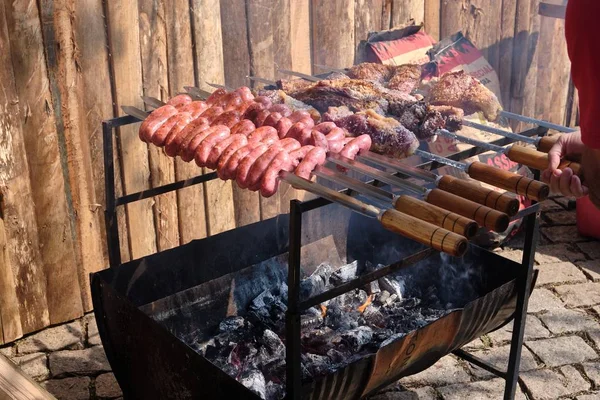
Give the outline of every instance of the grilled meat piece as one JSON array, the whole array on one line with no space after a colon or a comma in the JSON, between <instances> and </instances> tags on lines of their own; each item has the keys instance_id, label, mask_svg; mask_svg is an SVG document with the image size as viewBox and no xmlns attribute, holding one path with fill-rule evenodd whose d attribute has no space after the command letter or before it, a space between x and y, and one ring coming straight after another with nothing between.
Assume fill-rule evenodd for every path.
<instances>
[{"instance_id":1,"label":"grilled meat piece","mask_svg":"<svg viewBox=\"0 0 600 400\"><path fill-rule=\"evenodd\" d=\"M462 129L462 124L464 117L464 112L462 109L450 106L435 106L431 105L430 108L437 111L441 114L445 121L445 129L452 131L457 131Z\"/></svg>"},{"instance_id":2,"label":"grilled meat piece","mask_svg":"<svg viewBox=\"0 0 600 400\"><path fill-rule=\"evenodd\" d=\"M405 64L399 66L393 67L393 73L389 80L385 86L390 89L400 91L406 93L411 93L420 85L422 70L420 66L415 64Z\"/></svg>"},{"instance_id":3,"label":"grilled meat piece","mask_svg":"<svg viewBox=\"0 0 600 400\"><path fill-rule=\"evenodd\" d=\"M302 110L308 112L315 122L320 119L320 113L313 107L289 95L283 90L259 90L258 93L259 96L263 96L267 98L274 104L284 104L294 111Z\"/></svg>"},{"instance_id":4,"label":"grilled meat piece","mask_svg":"<svg viewBox=\"0 0 600 400\"><path fill-rule=\"evenodd\" d=\"M377 82L382 84L386 82L391 78L394 71L392 66L382 64L365 62L356 65L350 68L347 74L350 78L355 79L368 80Z\"/></svg>"},{"instance_id":5,"label":"grilled meat piece","mask_svg":"<svg viewBox=\"0 0 600 400\"><path fill-rule=\"evenodd\" d=\"M442 75L436 83L433 83L428 95L428 102L434 105L444 105L462 108L467 114L479 111L482 111L484 115L489 121L496 121L502 108L495 94L474 78L463 71L457 72L450 72Z\"/></svg>"},{"instance_id":6,"label":"grilled meat piece","mask_svg":"<svg viewBox=\"0 0 600 400\"><path fill-rule=\"evenodd\" d=\"M313 85L315 83L302 79L281 79L276 81L277 88L292 96L297 92L305 89Z\"/></svg>"},{"instance_id":7,"label":"grilled meat piece","mask_svg":"<svg viewBox=\"0 0 600 400\"><path fill-rule=\"evenodd\" d=\"M368 134L372 140L372 145L371 149L376 152L398 158L404 158L412 155L419 144L418 140L413 133L396 120L392 118L383 117L372 110L367 110L363 112L354 113L346 107L331 107L327 112L323 114L323 121L333 121L339 128L344 128L350 133L355 136L363 134Z\"/></svg>"}]
</instances>

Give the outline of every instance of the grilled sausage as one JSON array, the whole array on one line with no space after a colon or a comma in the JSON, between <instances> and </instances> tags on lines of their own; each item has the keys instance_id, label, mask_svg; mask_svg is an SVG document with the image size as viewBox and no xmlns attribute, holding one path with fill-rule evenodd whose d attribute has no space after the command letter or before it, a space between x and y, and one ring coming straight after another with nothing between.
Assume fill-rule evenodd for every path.
<instances>
[{"instance_id":1,"label":"grilled sausage","mask_svg":"<svg viewBox=\"0 0 600 400\"><path fill-rule=\"evenodd\" d=\"M221 156L226 148L239 136L244 136L242 135L230 135L223 140L218 142L212 147L206 160L206 167L212 169L216 169Z\"/></svg>"},{"instance_id":2,"label":"grilled sausage","mask_svg":"<svg viewBox=\"0 0 600 400\"><path fill-rule=\"evenodd\" d=\"M265 109L269 109L272 105L272 103L270 99L264 96L258 96L254 98L254 100L255 102L263 104L263 105Z\"/></svg>"},{"instance_id":3,"label":"grilled sausage","mask_svg":"<svg viewBox=\"0 0 600 400\"><path fill-rule=\"evenodd\" d=\"M210 134L214 132L210 126L201 130L197 130L195 135L191 139L183 148L182 152L179 154L182 160L186 162L189 162L194 159L194 157L196 150L200 145L205 138Z\"/></svg>"},{"instance_id":4,"label":"grilled sausage","mask_svg":"<svg viewBox=\"0 0 600 400\"><path fill-rule=\"evenodd\" d=\"M301 110L297 110L290 114L289 119L294 123L301 121L303 119L310 118L312 121L312 119L309 113L305 111Z\"/></svg>"},{"instance_id":5,"label":"grilled sausage","mask_svg":"<svg viewBox=\"0 0 600 400\"><path fill-rule=\"evenodd\" d=\"M282 115L278 112L274 112L270 111L270 113L268 117L264 120L263 126L270 126L275 127L277 123L282 117Z\"/></svg>"},{"instance_id":6,"label":"grilled sausage","mask_svg":"<svg viewBox=\"0 0 600 400\"><path fill-rule=\"evenodd\" d=\"M230 92L218 99L218 101L214 104L226 109L228 105L232 106L232 110L236 105L240 105L242 102L241 98L237 93L233 92Z\"/></svg>"},{"instance_id":7,"label":"grilled sausage","mask_svg":"<svg viewBox=\"0 0 600 400\"><path fill-rule=\"evenodd\" d=\"M297 122L292 125L288 131L285 136L287 138L293 138L297 140L299 140L300 137L303 129L305 129L308 127L302 122Z\"/></svg>"},{"instance_id":8,"label":"grilled sausage","mask_svg":"<svg viewBox=\"0 0 600 400\"><path fill-rule=\"evenodd\" d=\"M343 128L336 127L332 129L324 136L326 137L328 141L338 140L342 140L346 137L346 133Z\"/></svg>"},{"instance_id":9,"label":"grilled sausage","mask_svg":"<svg viewBox=\"0 0 600 400\"><path fill-rule=\"evenodd\" d=\"M293 125L292 121L288 118L287 117L283 117L276 123L275 127L278 133L279 138L283 139L287 134L289 130L292 126Z\"/></svg>"},{"instance_id":10,"label":"grilled sausage","mask_svg":"<svg viewBox=\"0 0 600 400\"><path fill-rule=\"evenodd\" d=\"M298 149L291 152L290 151L290 156L292 160L294 168L298 166L299 164L306 156L311 150L315 148L315 146L309 145L305 146L303 146Z\"/></svg>"},{"instance_id":11,"label":"grilled sausage","mask_svg":"<svg viewBox=\"0 0 600 400\"><path fill-rule=\"evenodd\" d=\"M227 94L227 90L220 88L216 90L206 99L206 103L210 106L212 106L217 102L218 102L220 98Z\"/></svg>"},{"instance_id":12,"label":"grilled sausage","mask_svg":"<svg viewBox=\"0 0 600 400\"><path fill-rule=\"evenodd\" d=\"M217 171L219 178L223 179L221 171L225 170L225 166L229 160L232 155L238 150L248 144L247 139L245 135L238 134L234 134L229 137L232 138L231 142L223 151L219 157L217 165Z\"/></svg>"},{"instance_id":13,"label":"grilled sausage","mask_svg":"<svg viewBox=\"0 0 600 400\"><path fill-rule=\"evenodd\" d=\"M260 111L264 110L265 108L264 104L255 102L251 104L250 104L243 114L241 118L246 119L253 121L254 121Z\"/></svg>"},{"instance_id":14,"label":"grilled sausage","mask_svg":"<svg viewBox=\"0 0 600 400\"><path fill-rule=\"evenodd\" d=\"M268 126L258 128L248 135L248 141L251 142L263 142L263 143L271 141L277 141L279 138L276 129Z\"/></svg>"},{"instance_id":15,"label":"grilled sausage","mask_svg":"<svg viewBox=\"0 0 600 400\"><path fill-rule=\"evenodd\" d=\"M263 146L265 145L259 142L249 143L246 145L241 147L235 152L230 157L222 170L218 171L220 178L225 180L229 179L233 179L236 177L237 169L241 160L249 154L254 149L259 146Z\"/></svg>"},{"instance_id":16,"label":"grilled sausage","mask_svg":"<svg viewBox=\"0 0 600 400\"><path fill-rule=\"evenodd\" d=\"M275 194L279 186L279 174L283 171L292 171L294 167L292 157L285 151L281 151L269 165L263 176L260 188L260 194L264 197L268 198Z\"/></svg>"},{"instance_id":17,"label":"grilled sausage","mask_svg":"<svg viewBox=\"0 0 600 400\"><path fill-rule=\"evenodd\" d=\"M152 137L157 129L166 122L169 118L178 113L178 110L174 107L170 105L165 105L153 111L142 123L139 130L139 136L142 141L147 142L151 142Z\"/></svg>"},{"instance_id":18,"label":"grilled sausage","mask_svg":"<svg viewBox=\"0 0 600 400\"><path fill-rule=\"evenodd\" d=\"M266 109L265 109L258 112L256 117L253 121L256 127L261 127L263 126L265 121L270 114L270 112Z\"/></svg>"},{"instance_id":19,"label":"grilled sausage","mask_svg":"<svg viewBox=\"0 0 600 400\"><path fill-rule=\"evenodd\" d=\"M333 153L339 153L343 148L345 144L343 140L343 139L339 140L334 140L328 141L328 152Z\"/></svg>"},{"instance_id":20,"label":"grilled sausage","mask_svg":"<svg viewBox=\"0 0 600 400\"><path fill-rule=\"evenodd\" d=\"M166 138L170 132L174 129L178 131L182 130L192 119L190 113L178 113L169 118L154 134L151 139L151 142L157 146L163 147L166 139Z\"/></svg>"},{"instance_id":21,"label":"grilled sausage","mask_svg":"<svg viewBox=\"0 0 600 400\"><path fill-rule=\"evenodd\" d=\"M208 107L208 105L203 101L194 101L184 106L179 109L179 112L189 112L194 120L200 116Z\"/></svg>"},{"instance_id":22,"label":"grilled sausage","mask_svg":"<svg viewBox=\"0 0 600 400\"><path fill-rule=\"evenodd\" d=\"M254 96L251 91L248 87L243 86L236 89L235 92L238 93L244 102L248 102L254 100Z\"/></svg>"},{"instance_id":23,"label":"grilled sausage","mask_svg":"<svg viewBox=\"0 0 600 400\"><path fill-rule=\"evenodd\" d=\"M315 144L313 143L312 142L312 129L310 128L304 128L296 139L303 145Z\"/></svg>"},{"instance_id":24,"label":"grilled sausage","mask_svg":"<svg viewBox=\"0 0 600 400\"><path fill-rule=\"evenodd\" d=\"M235 110L230 110L232 111L227 111L223 113L216 118L212 121L211 125L224 125L231 128L240 121L241 115L239 111Z\"/></svg>"},{"instance_id":25,"label":"grilled sausage","mask_svg":"<svg viewBox=\"0 0 600 400\"><path fill-rule=\"evenodd\" d=\"M292 113L292 112L288 106L284 104L273 104L268 110L272 112L276 112L280 113L283 117L289 117Z\"/></svg>"},{"instance_id":26,"label":"grilled sausage","mask_svg":"<svg viewBox=\"0 0 600 400\"><path fill-rule=\"evenodd\" d=\"M166 103L173 106L178 109L183 107L191 103L192 101L192 97L187 94L179 94L170 99L170 100Z\"/></svg>"},{"instance_id":27,"label":"grilled sausage","mask_svg":"<svg viewBox=\"0 0 600 400\"><path fill-rule=\"evenodd\" d=\"M319 147L314 147L299 164L295 171L295 174L300 177L305 179L310 180L312 172L316 167L317 165L321 165L325 163L326 159L326 151Z\"/></svg>"},{"instance_id":28,"label":"grilled sausage","mask_svg":"<svg viewBox=\"0 0 600 400\"><path fill-rule=\"evenodd\" d=\"M213 121L224 112L223 108L219 106L212 106L209 108L200 115L205 118L212 124Z\"/></svg>"},{"instance_id":29,"label":"grilled sausage","mask_svg":"<svg viewBox=\"0 0 600 400\"><path fill-rule=\"evenodd\" d=\"M311 144L317 147L320 147L328 151L329 147L329 143L325 135L321 132L315 129L314 128L311 132Z\"/></svg>"},{"instance_id":30,"label":"grilled sausage","mask_svg":"<svg viewBox=\"0 0 600 400\"><path fill-rule=\"evenodd\" d=\"M283 139L269 147L269 149L258 158L256 160L251 166L247 176L246 183L250 190L259 190L260 182L267 168L277 155L281 151L288 153L301 147L299 142L294 139L288 138L287 139Z\"/></svg>"},{"instance_id":31,"label":"grilled sausage","mask_svg":"<svg viewBox=\"0 0 600 400\"><path fill-rule=\"evenodd\" d=\"M268 145L262 143L256 147L245 156L239 163L236 170L235 180L239 187L243 189L247 188L247 178L249 170L252 165L269 147Z\"/></svg>"},{"instance_id":32,"label":"grilled sausage","mask_svg":"<svg viewBox=\"0 0 600 400\"><path fill-rule=\"evenodd\" d=\"M182 152L185 145L190 143L188 142L200 131L205 129L209 127L208 121L203 117L199 117L186 126L178 135L173 136L169 136L165 142L165 151L167 155L174 157L178 155Z\"/></svg>"},{"instance_id":33,"label":"grilled sausage","mask_svg":"<svg viewBox=\"0 0 600 400\"><path fill-rule=\"evenodd\" d=\"M315 125L314 129L324 134L328 134L331 130L337 127L335 123L333 122L323 122L316 125Z\"/></svg>"},{"instance_id":34,"label":"grilled sausage","mask_svg":"<svg viewBox=\"0 0 600 400\"><path fill-rule=\"evenodd\" d=\"M256 130L256 128L253 122L247 119L242 119L242 120L232 127L231 130L232 135L237 134L242 134L245 136L247 136L255 130Z\"/></svg>"},{"instance_id":35,"label":"grilled sausage","mask_svg":"<svg viewBox=\"0 0 600 400\"><path fill-rule=\"evenodd\" d=\"M356 155L360 152L368 151L370 149L372 141L369 135L364 134L350 140L344 147L340 152L340 155L350 159L354 159Z\"/></svg>"},{"instance_id":36,"label":"grilled sausage","mask_svg":"<svg viewBox=\"0 0 600 400\"><path fill-rule=\"evenodd\" d=\"M226 139L230 136L230 129L223 125L218 125L210 128L208 131L210 131L208 135L204 139L194 152L194 159L197 165L201 167L207 166L207 162L210 152L215 145L220 142Z\"/></svg>"}]
</instances>

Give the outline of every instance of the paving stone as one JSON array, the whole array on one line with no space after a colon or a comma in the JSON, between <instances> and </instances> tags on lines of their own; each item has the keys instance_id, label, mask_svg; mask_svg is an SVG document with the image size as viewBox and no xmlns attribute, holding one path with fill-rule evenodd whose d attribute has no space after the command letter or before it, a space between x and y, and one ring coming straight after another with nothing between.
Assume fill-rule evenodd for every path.
<instances>
[{"instance_id":1,"label":"paving stone","mask_svg":"<svg viewBox=\"0 0 600 400\"><path fill-rule=\"evenodd\" d=\"M596 348L600 348L600 329L587 329L586 333L590 340L595 344Z\"/></svg>"},{"instance_id":2,"label":"paving stone","mask_svg":"<svg viewBox=\"0 0 600 400\"><path fill-rule=\"evenodd\" d=\"M114 374L110 373L99 375L96 379L95 384L96 392L96 396L103 397L112 397L110 398L121 396L122 392L114 376Z\"/></svg>"},{"instance_id":3,"label":"paving stone","mask_svg":"<svg viewBox=\"0 0 600 400\"><path fill-rule=\"evenodd\" d=\"M489 346L485 342L482 338L478 338L461 347L465 350L483 349Z\"/></svg>"},{"instance_id":4,"label":"paving stone","mask_svg":"<svg viewBox=\"0 0 600 400\"><path fill-rule=\"evenodd\" d=\"M590 362L582 364L584 371L587 377L593 382L595 386L600 386L600 362Z\"/></svg>"},{"instance_id":5,"label":"paving stone","mask_svg":"<svg viewBox=\"0 0 600 400\"><path fill-rule=\"evenodd\" d=\"M402 385L409 384L432 385L435 386L466 382L470 380L469 376L467 373L454 357L450 356L447 356L442 358L434 365L422 372L414 375L403 378L398 382Z\"/></svg>"},{"instance_id":6,"label":"paving stone","mask_svg":"<svg viewBox=\"0 0 600 400\"><path fill-rule=\"evenodd\" d=\"M83 336L80 321L75 321L70 323L57 326L52 328L48 328L41 331L18 342L18 346L17 350L19 354L24 354L43 351L54 351L66 348L81 342Z\"/></svg>"},{"instance_id":7,"label":"paving stone","mask_svg":"<svg viewBox=\"0 0 600 400\"><path fill-rule=\"evenodd\" d=\"M83 374L94 373L111 370L110 366L107 360L102 346L97 346L82 350L67 350L54 352L49 356L51 376L58 376L65 373L72 373Z\"/></svg>"},{"instance_id":8,"label":"paving stone","mask_svg":"<svg viewBox=\"0 0 600 400\"><path fill-rule=\"evenodd\" d=\"M26 375L33 378L37 380L41 380L46 379L49 375L49 370L47 364L47 355L44 353L33 353L17 357L13 357L12 360Z\"/></svg>"},{"instance_id":9,"label":"paving stone","mask_svg":"<svg viewBox=\"0 0 600 400\"><path fill-rule=\"evenodd\" d=\"M71 378L49 380L42 384L46 390L56 397L57 399L64 400L88 400L90 396L89 388L90 384L90 377L69 377Z\"/></svg>"},{"instance_id":10,"label":"paving stone","mask_svg":"<svg viewBox=\"0 0 600 400\"><path fill-rule=\"evenodd\" d=\"M569 364L580 363L587 360L594 359L598 357L595 351L581 338L577 336L566 336L564 337L546 339L535 341L527 341L526 344L529 349L543 361L546 366L553 367Z\"/></svg>"},{"instance_id":11,"label":"paving stone","mask_svg":"<svg viewBox=\"0 0 600 400\"><path fill-rule=\"evenodd\" d=\"M510 250L504 250L498 253L500 255L503 257L507 258L518 263L521 263L523 255L523 250L517 249L516 250L512 249Z\"/></svg>"},{"instance_id":12,"label":"paving stone","mask_svg":"<svg viewBox=\"0 0 600 400\"><path fill-rule=\"evenodd\" d=\"M8 346L10 347L6 347L0 348L0 354L1 354L9 358L11 358L14 354L14 346Z\"/></svg>"},{"instance_id":13,"label":"paving stone","mask_svg":"<svg viewBox=\"0 0 600 400\"><path fill-rule=\"evenodd\" d=\"M551 332L555 334L560 334L593 330L600 329L600 325L584 312L570 309L556 309L540 315L541 319Z\"/></svg>"},{"instance_id":14,"label":"paving stone","mask_svg":"<svg viewBox=\"0 0 600 400\"><path fill-rule=\"evenodd\" d=\"M542 324L538 318L532 315L528 315L526 323L524 336L525 340L530 340L550 337L550 332ZM511 322L502 328L489 334L488 335L496 345L499 344L510 341L512 337L514 322Z\"/></svg>"},{"instance_id":15,"label":"paving stone","mask_svg":"<svg viewBox=\"0 0 600 400\"><path fill-rule=\"evenodd\" d=\"M535 259L539 264L543 264L563 262L568 262L585 261L586 257L579 249L575 250L570 245L560 244L553 245L539 246L537 248Z\"/></svg>"},{"instance_id":16,"label":"paving stone","mask_svg":"<svg viewBox=\"0 0 600 400\"><path fill-rule=\"evenodd\" d=\"M589 384L579 373L573 366L567 366L560 369L563 374L547 369L536 370L521 373L520 376L528 390L531 392L535 400L553 400L557 398L589 389Z\"/></svg>"},{"instance_id":17,"label":"paving stone","mask_svg":"<svg viewBox=\"0 0 600 400\"><path fill-rule=\"evenodd\" d=\"M591 259L600 259L600 241L595 240L597 241L593 241L582 243L577 243L577 247L583 252Z\"/></svg>"},{"instance_id":18,"label":"paving stone","mask_svg":"<svg viewBox=\"0 0 600 400\"><path fill-rule=\"evenodd\" d=\"M370 398L370 400L437 400L438 396L434 388L428 386L415 389L411 389L407 391L390 391L383 393L378 394Z\"/></svg>"},{"instance_id":19,"label":"paving stone","mask_svg":"<svg viewBox=\"0 0 600 400\"><path fill-rule=\"evenodd\" d=\"M549 239L553 243L568 243L588 241L589 239L579 235L576 225L571 226L563 226L543 227L540 229L543 235Z\"/></svg>"},{"instance_id":20,"label":"paving stone","mask_svg":"<svg viewBox=\"0 0 600 400\"><path fill-rule=\"evenodd\" d=\"M582 269L585 274L595 282L600 282L600 260L591 260L587 261L580 261L575 264Z\"/></svg>"},{"instance_id":21,"label":"paving stone","mask_svg":"<svg viewBox=\"0 0 600 400\"><path fill-rule=\"evenodd\" d=\"M503 398L505 382L501 377L489 380L463 384L458 384L437 388L444 400L462 400L466 399L473 400L479 400L498 399ZM514 399L521 400L526 400L525 396L519 388L518 388Z\"/></svg>"},{"instance_id":22,"label":"paving stone","mask_svg":"<svg viewBox=\"0 0 600 400\"><path fill-rule=\"evenodd\" d=\"M89 345L94 346L102 344L98 331L97 323L94 314L88 314L84 319L85 323L87 327L87 341Z\"/></svg>"},{"instance_id":23,"label":"paving stone","mask_svg":"<svg viewBox=\"0 0 600 400\"><path fill-rule=\"evenodd\" d=\"M535 285L541 285L563 283L579 283L586 282L587 280L584 274L571 262L563 262L559 263L543 264L537 267L539 270L539 274Z\"/></svg>"},{"instance_id":24,"label":"paving stone","mask_svg":"<svg viewBox=\"0 0 600 400\"><path fill-rule=\"evenodd\" d=\"M485 361L490 363L501 370L505 370L507 369L510 350L510 345L503 346L497 347L481 351L476 351L472 352L473 355L478 357ZM520 366L520 371L529 371L538 367L533 355L525 346L522 351ZM495 375L469 363L468 366L473 375L477 378L494 377Z\"/></svg>"},{"instance_id":25,"label":"paving stone","mask_svg":"<svg viewBox=\"0 0 600 400\"><path fill-rule=\"evenodd\" d=\"M558 212L547 213L543 214L543 219L547 221L552 225L575 225L577 221L576 220L576 213L573 211L562 211Z\"/></svg>"},{"instance_id":26,"label":"paving stone","mask_svg":"<svg viewBox=\"0 0 600 400\"><path fill-rule=\"evenodd\" d=\"M595 392L588 394L580 395L576 397L576 400L596 400L600 398L600 392Z\"/></svg>"},{"instance_id":27,"label":"paving stone","mask_svg":"<svg viewBox=\"0 0 600 400\"><path fill-rule=\"evenodd\" d=\"M553 293L549 290L545 288L536 287L533 291L529 299L528 306L528 313L537 313L543 311L547 311L557 309L563 309L564 305L560 299Z\"/></svg>"},{"instance_id":28,"label":"paving stone","mask_svg":"<svg viewBox=\"0 0 600 400\"><path fill-rule=\"evenodd\" d=\"M558 286L554 288L564 303L569 307L575 307L590 306L600 304L600 283L584 283L580 284L575 284Z\"/></svg>"}]
</instances>

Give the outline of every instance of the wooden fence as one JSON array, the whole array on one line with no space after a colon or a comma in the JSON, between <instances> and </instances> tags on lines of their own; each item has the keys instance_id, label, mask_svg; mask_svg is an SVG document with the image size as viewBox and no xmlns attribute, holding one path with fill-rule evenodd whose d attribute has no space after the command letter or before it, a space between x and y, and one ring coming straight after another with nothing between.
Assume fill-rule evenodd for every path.
<instances>
[{"instance_id":1,"label":"wooden fence","mask_svg":"<svg viewBox=\"0 0 600 400\"><path fill-rule=\"evenodd\" d=\"M538 0L171 0L12 0L0 4L0 193L0 344L50 325L77 318L91 309L88 275L107 266L103 219L104 190L101 121L121 114L120 105L144 106L140 98L142 94L166 99L189 84L210 90L206 82L224 83L230 86L248 85L247 74L277 79L280 67L307 73L322 72L312 64L346 67L353 63L356 46L370 31L386 29L415 20L437 39L461 30L482 50L501 78L503 103L508 110L561 123L572 121L572 102L567 103L569 65L564 44L564 21L538 16ZM123 259L137 258L286 211L286 205L297 193L288 187L273 199L266 200L219 180L129 205L119 213ZM199 172L196 166L166 157L163 152L138 140L135 125L120 130L116 163L119 193L129 193L193 176Z\"/></svg>"}]
</instances>

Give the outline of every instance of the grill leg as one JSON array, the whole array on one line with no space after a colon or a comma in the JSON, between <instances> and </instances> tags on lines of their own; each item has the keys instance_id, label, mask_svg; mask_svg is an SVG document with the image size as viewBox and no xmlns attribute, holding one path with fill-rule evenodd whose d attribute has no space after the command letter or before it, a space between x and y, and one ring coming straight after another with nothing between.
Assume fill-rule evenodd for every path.
<instances>
[{"instance_id":1,"label":"grill leg","mask_svg":"<svg viewBox=\"0 0 600 400\"><path fill-rule=\"evenodd\" d=\"M105 197L106 201L105 220L109 261L110 268L114 268L121 264L120 242L119 237L116 207L115 180L113 152L114 151L112 138L113 132L113 126L110 121L102 121L103 141L103 150L105 178Z\"/></svg>"},{"instance_id":2,"label":"grill leg","mask_svg":"<svg viewBox=\"0 0 600 400\"><path fill-rule=\"evenodd\" d=\"M299 400L301 397L301 349L300 347L301 335L299 304L301 253L300 254L301 244L302 212L299 200L292 200L290 204L289 247L288 278L288 303L286 315L286 390L287 394L286 399L291 400Z\"/></svg>"},{"instance_id":3,"label":"grill leg","mask_svg":"<svg viewBox=\"0 0 600 400\"><path fill-rule=\"evenodd\" d=\"M539 212L530 215L526 217L525 221L527 225L522 263L522 267L517 278L517 301L510 352L508 367L506 378L504 397L505 400L510 400L514 399L518 383L520 362L527 312L529 296L532 281L534 261L539 234ZM535 179L539 179L539 173L537 170L535 174Z\"/></svg>"}]
</instances>

